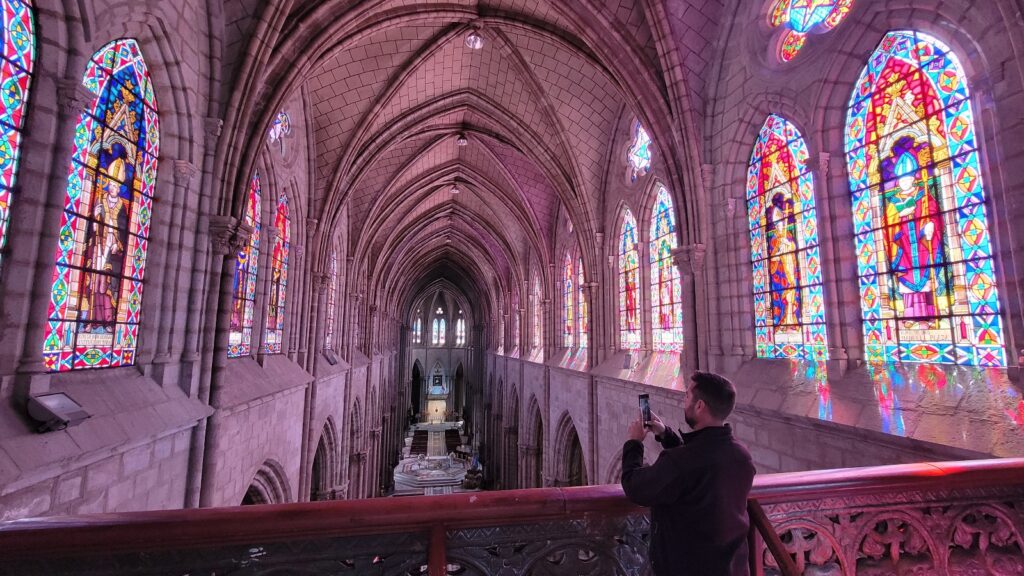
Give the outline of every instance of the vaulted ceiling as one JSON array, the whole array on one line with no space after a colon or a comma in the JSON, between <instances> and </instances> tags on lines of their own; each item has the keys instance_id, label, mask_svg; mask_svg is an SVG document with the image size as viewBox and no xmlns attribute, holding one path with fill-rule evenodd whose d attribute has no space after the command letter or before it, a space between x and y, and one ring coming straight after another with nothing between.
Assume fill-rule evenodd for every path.
<instances>
[{"instance_id":1,"label":"vaulted ceiling","mask_svg":"<svg viewBox=\"0 0 1024 576\"><path fill-rule=\"evenodd\" d=\"M328 230L346 207L350 229L348 252L380 295L408 305L421 289L443 275L467 292L494 302L519 290L532 261L544 272L553 252L556 219L563 209L577 230L597 231L603 218L603 198L616 131L625 115L656 113L637 103L643 97L668 109L656 46L640 0L533 0L338 2L304 2L270 25L280 25L279 41L266 51L263 103L270 107L298 89L308 93L313 125L314 186L312 206L319 206ZM485 39L482 49L468 48L465 37L475 30ZM456 144L458 135L466 136L466 146ZM461 193L450 192L456 182Z\"/></svg>"}]
</instances>

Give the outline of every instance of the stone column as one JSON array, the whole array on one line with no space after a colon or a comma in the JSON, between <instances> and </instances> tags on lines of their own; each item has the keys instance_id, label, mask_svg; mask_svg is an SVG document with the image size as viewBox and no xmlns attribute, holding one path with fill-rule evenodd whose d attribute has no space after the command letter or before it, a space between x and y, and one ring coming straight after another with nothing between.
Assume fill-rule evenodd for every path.
<instances>
[{"instance_id":1,"label":"stone column","mask_svg":"<svg viewBox=\"0 0 1024 576\"><path fill-rule=\"evenodd\" d=\"M50 377L46 372L42 353L51 295L54 267L52 256L58 242L60 213L63 202L63 193L51 193L43 200L39 247L29 299L30 312L27 316L24 344L15 382L14 397L20 404L30 395L49 391ZM53 156L58 165L65 166L72 153L75 126L80 116L90 104L94 96L76 80L57 81L57 96L59 117L55 123L59 137L53 149ZM65 190L67 185L67 172L62 168L54 169L51 182L55 190Z\"/></svg>"},{"instance_id":2,"label":"stone column","mask_svg":"<svg viewBox=\"0 0 1024 576\"><path fill-rule=\"evenodd\" d=\"M177 323L178 313L178 302L182 297L178 288L185 288L181 283L181 278L191 267L192 262L191 253L184 250L185 236L188 231L184 225L185 212L191 192L190 185L192 180L198 172L197 167L188 161L176 160L172 163L174 167L174 196L169 204L172 212L168 227L168 238L165 251L169 255L165 260L161 309L158 324L157 344L153 352L154 378L163 384L167 364L173 360L174 329Z\"/></svg>"},{"instance_id":3,"label":"stone column","mask_svg":"<svg viewBox=\"0 0 1024 576\"><path fill-rule=\"evenodd\" d=\"M683 291L685 306L692 320L684 324L685 351L682 359L684 372L696 370L706 364L704 349L705 345L702 340L708 332L708 325L705 293L703 288L704 280L704 260L706 248L704 244L691 244L674 250L672 254L679 269L683 282Z\"/></svg>"},{"instance_id":4,"label":"stone column","mask_svg":"<svg viewBox=\"0 0 1024 576\"><path fill-rule=\"evenodd\" d=\"M729 285L730 300L728 325L731 344L724 367L726 371L735 371L747 355L744 344L746 333L743 317L747 316L745 304L752 296L752 289L744 290L743 267L749 265L749 261L742 257L743 251L738 244L739 235L747 233L746 226L736 224L737 214L741 215L739 221L744 222L745 202L744 198L727 198L725 204L725 220L728 272L725 277ZM724 317L718 320L724 322Z\"/></svg>"},{"instance_id":5,"label":"stone column","mask_svg":"<svg viewBox=\"0 0 1024 576\"><path fill-rule=\"evenodd\" d=\"M820 190L817 197L823 200L817 204L817 213L820 247L820 260L824 285L823 289L826 309L827 333L829 344L829 360L827 364L828 372L831 377L841 377L847 371L849 358L845 342L845 333L846 329L841 312L846 303L842 297L838 281L839 268L835 248L831 202L830 168L831 154L822 152L819 156L819 174L818 178Z\"/></svg>"}]
</instances>

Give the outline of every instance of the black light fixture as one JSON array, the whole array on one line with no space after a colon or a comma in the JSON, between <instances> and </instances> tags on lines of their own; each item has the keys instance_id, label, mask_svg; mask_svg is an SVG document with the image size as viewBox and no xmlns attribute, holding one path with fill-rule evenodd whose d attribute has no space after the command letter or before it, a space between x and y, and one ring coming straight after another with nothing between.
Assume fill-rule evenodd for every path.
<instances>
[{"instance_id":1,"label":"black light fixture","mask_svg":"<svg viewBox=\"0 0 1024 576\"><path fill-rule=\"evenodd\" d=\"M70 426L75 426L92 416L83 407L68 395L64 393L57 392L33 396L29 396L27 410L30 417L40 423L36 430L40 433L64 429Z\"/></svg>"}]
</instances>

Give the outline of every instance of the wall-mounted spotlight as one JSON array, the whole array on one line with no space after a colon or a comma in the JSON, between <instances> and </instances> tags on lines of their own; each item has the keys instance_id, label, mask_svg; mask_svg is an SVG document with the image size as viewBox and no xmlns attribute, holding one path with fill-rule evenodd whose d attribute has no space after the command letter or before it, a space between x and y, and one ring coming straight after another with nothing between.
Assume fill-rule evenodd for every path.
<instances>
[{"instance_id":1,"label":"wall-mounted spotlight","mask_svg":"<svg viewBox=\"0 0 1024 576\"><path fill-rule=\"evenodd\" d=\"M457 182L454 182L451 187L450 189L450 193L453 194L458 194L462 191L461 190L458 185Z\"/></svg>"},{"instance_id":2,"label":"wall-mounted spotlight","mask_svg":"<svg viewBox=\"0 0 1024 576\"><path fill-rule=\"evenodd\" d=\"M41 433L51 431L62 430L68 427L77 425L91 416L82 406L65 393L51 393L34 396L29 396L27 408L29 416L38 422L37 432Z\"/></svg>"},{"instance_id":3,"label":"wall-mounted spotlight","mask_svg":"<svg viewBox=\"0 0 1024 576\"><path fill-rule=\"evenodd\" d=\"M462 147L467 146L468 144L468 140L464 134L459 134L457 137L456 142L457 146Z\"/></svg>"},{"instance_id":4,"label":"wall-mounted spotlight","mask_svg":"<svg viewBox=\"0 0 1024 576\"><path fill-rule=\"evenodd\" d=\"M477 29L471 29L465 38L465 46L473 50L480 50L484 45L484 38Z\"/></svg>"}]
</instances>

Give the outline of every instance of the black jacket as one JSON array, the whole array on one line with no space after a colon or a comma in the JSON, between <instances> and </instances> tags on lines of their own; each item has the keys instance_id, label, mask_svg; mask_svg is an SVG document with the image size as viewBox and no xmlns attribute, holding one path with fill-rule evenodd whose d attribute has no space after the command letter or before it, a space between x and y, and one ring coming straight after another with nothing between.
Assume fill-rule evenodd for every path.
<instances>
[{"instance_id":1,"label":"black jacket","mask_svg":"<svg viewBox=\"0 0 1024 576\"><path fill-rule=\"evenodd\" d=\"M650 556L656 576L710 576L747 575L749 571L746 537L749 525L746 505L755 472L749 451L733 438L731 428L727 426L706 428L680 436L669 428L659 439L664 449L653 466L643 467L644 445L632 439L626 442L623 451L621 483L627 497L636 504L651 507L651 537Z\"/></svg>"}]
</instances>

